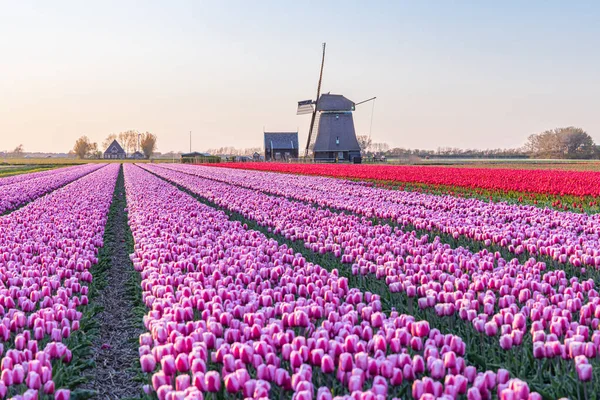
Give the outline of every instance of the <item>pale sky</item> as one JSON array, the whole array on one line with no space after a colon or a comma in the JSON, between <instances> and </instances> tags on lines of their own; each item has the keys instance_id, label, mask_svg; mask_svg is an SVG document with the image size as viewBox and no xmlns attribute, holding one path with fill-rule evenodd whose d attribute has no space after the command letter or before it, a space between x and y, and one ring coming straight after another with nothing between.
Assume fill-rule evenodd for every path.
<instances>
[{"instance_id":1,"label":"pale sky","mask_svg":"<svg viewBox=\"0 0 600 400\"><path fill-rule=\"evenodd\" d=\"M322 90L342 94L356 102L377 95L371 139L398 147L432 149L440 147L489 148L521 146L529 134L556 127L574 125L586 129L600 144L600 1L304 1L273 0L249 1L0 1L0 150L10 150L22 142L26 151L65 152L72 148L76 138L84 134L100 144L108 134L131 129L156 133L159 151L188 150L188 132L192 130L194 151L223 146L248 147L262 146L262 130L300 130L300 139L304 147L310 116L296 116L296 101L315 97L322 42L328 42ZM354 117L358 134L368 134L372 108L370 104L358 107Z\"/></svg>"}]
</instances>

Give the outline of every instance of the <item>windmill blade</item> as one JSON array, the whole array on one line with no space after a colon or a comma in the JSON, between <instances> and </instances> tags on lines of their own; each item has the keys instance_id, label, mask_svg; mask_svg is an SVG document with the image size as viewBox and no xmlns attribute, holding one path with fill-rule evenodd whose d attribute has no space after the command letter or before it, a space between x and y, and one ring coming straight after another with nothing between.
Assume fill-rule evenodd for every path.
<instances>
[{"instance_id":1,"label":"windmill blade","mask_svg":"<svg viewBox=\"0 0 600 400\"><path fill-rule=\"evenodd\" d=\"M315 104L315 109L312 114L311 121L307 143L305 153L305 158L308 157L309 151L309 147L311 142L311 138L313 131L318 104L320 96L321 87L325 57L326 47L326 43L322 43L322 59L319 78L317 90L317 94Z\"/></svg>"},{"instance_id":2,"label":"windmill blade","mask_svg":"<svg viewBox=\"0 0 600 400\"><path fill-rule=\"evenodd\" d=\"M305 101L300 101L298 102L297 115L301 115L313 113L314 109L313 104L315 103L311 100L303 100Z\"/></svg>"}]
</instances>

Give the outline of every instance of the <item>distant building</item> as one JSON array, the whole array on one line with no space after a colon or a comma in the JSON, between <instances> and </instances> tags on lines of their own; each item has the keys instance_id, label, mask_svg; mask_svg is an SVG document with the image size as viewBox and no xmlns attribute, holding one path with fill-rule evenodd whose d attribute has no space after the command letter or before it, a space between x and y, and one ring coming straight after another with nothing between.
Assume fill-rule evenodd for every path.
<instances>
[{"instance_id":1,"label":"distant building","mask_svg":"<svg viewBox=\"0 0 600 400\"><path fill-rule=\"evenodd\" d=\"M203 157L208 157L211 155L208 153L196 152L193 152L189 153L183 153L181 154L181 158L186 158Z\"/></svg>"},{"instance_id":2,"label":"distant building","mask_svg":"<svg viewBox=\"0 0 600 400\"><path fill-rule=\"evenodd\" d=\"M103 158L106 159L125 159L126 157L126 153L119 143L115 140L113 140L113 141L109 146L104 153Z\"/></svg>"},{"instance_id":3,"label":"distant building","mask_svg":"<svg viewBox=\"0 0 600 400\"><path fill-rule=\"evenodd\" d=\"M182 153L181 155L180 162L185 163L199 164L202 163L215 163L221 161L220 157L212 156L208 153L196 152L192 152L190 153Z\"/></svg>"},{"instance_id":4,"label":"distant building","mask_svg":"<svg viewBox=\"0 0 600 400\"><path fill-rule=\"evenodd\" d=\"M286 161L291 159L298 158L298 132L264 132L265 161Z\"/></svg>"},{"instance_id":5,"label":"distant building","mask_svg":"<svg viewBox=\"0 0 600 400\"><path fill-rule=\"evenodd\" d=\"M133 159L146 159L146 157L142 152L138 151L137 151L131 155L130 158Z\"/></svg>"}]
</instances>

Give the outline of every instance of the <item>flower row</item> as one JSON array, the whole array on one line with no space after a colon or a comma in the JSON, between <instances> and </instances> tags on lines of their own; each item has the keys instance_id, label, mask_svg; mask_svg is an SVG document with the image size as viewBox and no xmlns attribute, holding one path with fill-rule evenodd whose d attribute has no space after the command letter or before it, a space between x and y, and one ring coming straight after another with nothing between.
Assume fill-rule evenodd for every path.
<instances>
[{"instance_id":1,"label":"flower row","mask_svg":"<svg viewBox=\"0 0 600 400\"><path fill-rule=\"evenodd\" d=\"M30 174L26 174L0 179L0 186L2 194L0 197L0 215L13 210L41 196L54 190L104 166L103 164L86 164L84 165ZM12 183L1 184L5 179Z\"/></svg>"},{"instance_id":2,"label":"flower row","mask_svg":"<svg viewBox=\"0 0 600 400\"><path fill-rule=\"evenodd\" d=\"M543 194L583 196L600 196L600 172L587 171L517 169L483 168L462 168L423 166L400 166L329 164L293 164L271 163L229 163L218 165L233 168L251 169L307 175L328 176L353 179L385 181L405 183L419 183L435 185L454 186L463 188L497 190L505 192L538 193Z\"/></svg>"},{"instance_id":3,"label":"flower row","mask_svg":"<svg viewBox=\"0 0 600 400\"><path fill-rule=\"evenodd\" d=\"M33 179L51 175L62 172L80 168L80 165L72 165L63 167L50 169L36 172L22 173L10 176L0 178L0 186L2 186Z\"/></svg>"},{"instance_id":4,"label":"flower row","mask_svg":"<svg viewBox=\"0 0 600 400\"><path fill-rule=\"evenodd\" d=\"M600 268L600 214L591 215L542 209L536 207L487 202L475 199L429 195L420 193L381 189L354 182L329 178L237 170L225 168L218 170L208 167L178 165L167 167L177 170L246 187L363 215L369 218L392 219L402 226L410 226L420 230L439 231L457 238L467 237L489 245L493 244L505 247L513 253L548 256L560 263L569 262L576 266L588 266Z\"/></svg>"},{"instance_id":5,"label":"flower row","mask_svg":"<svg viewBox=\"0 0 600 400\"><path fill-rule=\"evenodd\" d=\"M23 399L33 399L54 393L57 399L69 399L69 390L56 388L53 379L53 361L69 363L73 355L68 345L71 334L79 329L82 313L79 307L88 304L88 285L92 278L90 267L97 262L98 249L103 245L103 233L119 168L119 165L110 165L95 171L11 213L0 218L0 354L2 358L0 366L0 398L22 394ZM90 168L77 170L79 175Z\"/></svg>"}]
</instances>

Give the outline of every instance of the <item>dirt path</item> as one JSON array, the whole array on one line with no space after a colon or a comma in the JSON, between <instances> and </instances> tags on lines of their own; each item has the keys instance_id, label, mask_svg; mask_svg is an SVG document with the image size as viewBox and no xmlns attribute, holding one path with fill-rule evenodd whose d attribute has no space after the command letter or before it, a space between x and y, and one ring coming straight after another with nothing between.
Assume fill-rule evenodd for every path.
<instances>
[{"instance_id":1,"label":"dirt path","mask_svg":"<svg viewBox=\"0 0 600 400\"><path fill-rule=\"evenodd\" d=\"M105 285L99 289L92 302L104 309L93 318L98 322L97 337L93 344L93 358L97 366L87 372L89 382L83 385L85 388L97 391L96 399L121 399L141 396L141 384L134 379L138 372L135 366L138 356L135 344L143 330L141 319L136 312L139 307L139 299L134 295L137 276L129 257L132 240L127 222L125 190L123 180L123 172L121 168L105 233L105 246L107 250L105 277Z\"/></svg>"}]
</instances>

